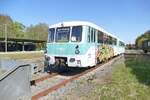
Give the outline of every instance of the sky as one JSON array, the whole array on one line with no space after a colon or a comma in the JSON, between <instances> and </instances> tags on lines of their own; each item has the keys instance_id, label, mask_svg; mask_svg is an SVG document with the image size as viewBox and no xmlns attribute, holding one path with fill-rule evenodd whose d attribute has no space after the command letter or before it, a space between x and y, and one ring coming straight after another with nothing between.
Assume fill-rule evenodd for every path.
<instances>
[{"instance_id":1,"label":"sky","mask_svg":"<svg viewBox=\"0 0 150 100\"><path fill-rule=\"evenodd\" d=\"M126 43L135 43L135 39L142 34L147 31L150 30L150 0L0 0L0 14L3 14L11 16L11 18L15 21L21 22L22 23L27 26L34 25L41 23L45 23L49 25L55 24L64 21L86 21L91 22L99 26L104 29L108 32L116 36L122 40Z\"/></svg>"}]
</instances>

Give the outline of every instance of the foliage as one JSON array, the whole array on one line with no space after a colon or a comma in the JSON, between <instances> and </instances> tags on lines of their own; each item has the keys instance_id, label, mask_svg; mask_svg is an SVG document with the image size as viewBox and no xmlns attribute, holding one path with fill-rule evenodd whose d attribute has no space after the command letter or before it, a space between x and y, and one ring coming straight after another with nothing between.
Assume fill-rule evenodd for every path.
<instances>
[{"instance_id":1,"label":"foliage","mask_svg":"<svg viewBox=\"0 0 150 100\"><path fill-rule=\"evenodd\" d=\"M6 15L4 15L0 14L0 36L4 36L5 28L4 24L9 24L13 23L13 21L10 16Z\"/></svg>"},{"instance_id":2,"label":"foliage","mask_svg":"<svg viewBox=\"0 0 150 100\"><path fill-rule=\"evenodd\" d=\"M10 16L6 15L4 15L0 14L0 36L4 36L5 31L4 31L5 29L4 24L7 24L7 33L9 37L18 38L34 39L36 40L38 39L43 40L47 40L48 30L48 25L44 23L40 23L36 25L35 26L31 25L30 26L26 28L25 25L21 24L23 23L17 22L13 22L12 18Z\"/></svg>"},{"instance_id":3,"label":"foliage","mask_svg":"<svg viewBox=\"0 0 150 100\"><path fill-rule=\"evenodd\" d=\"M8 37L17 38L33 39L36 40L47 40L48 32L48 25L44 23L40 23L36 25L35 26L31 25L30 26L26 28L25 25L21 24L23 23L18 22L14 22L10 16L6 15L0 14L0 37L4 37L5 35L5 26L3 26L7 24L7 31ZM41 46L43 46L46 44L36 44L36 47L41 48Z\"/></svg>"},{"instance_id":4,"label":"foliage","mask_svg":"<svg viewBox=\"0 0 150 100\"><path fill-rule=\"evenodd\" d=\"M8 34L12 37L22 38L21 37L23 38L25 34L24 29L25 29L25 25L21 24L23 23L16 22L15 23L11 23L7 25L8 29Z\"/></svg>"},{"instance_id":5,"label":"foliage","mask_svg":"<svg viewBox=\"0 0 150 100\"><path fill-rule=\"evenodd\" d=\"M13 21L10 16L6 15L4 15L0 14L0 24L6 24L13 23Z\"/></svg>"},{"instance_id":6,"label":"foliage","mask_svg":"<svg viewBox=\"0 0 150 100\"><path fill-rule=\"evenodd\" d=\"M41 39L46 40L47 39L48 31L48 25L44 23L39 23L41 24L35 25L36 26L30 25L31 26L27 27L26 32L27 37L30 37L32 39Z\"/></svg>"},{"instance_id":7,"label":"foliage","mask_svg":"<svg viewBox=\"0 0 150 100\"><path fill-rule=\"evenodd\" d=\"M31 25L26 29L26 37L33 39L46 40L47 40L48 32L48 25L44 23L40 23L36 25L35 26ZM37 49L38 48L45 47L45 43L41 44L36 44Z\"/></svg>"},{"instance_id":8,"label":"foliage","mask_svg":"<svg viewBox=\"0 0 150 100\"><path fill-rule=\"evenodd\" d=\"M125 49L135 49L135 44L126 44Z\"/></svg>"},{"instance_id":9,"label":"foliage","mask_svg":"<svg viewBox=\"0 0 150 100\"><path fill-rule=\"evenodd\" d=\"M17 22L13 22L13 21L10 16L6 15L4 15L0 14L0 26L1 24L0 32L0 36L4 36L4 34L5 26L3 25L7 25L7 33L9 37L15 37L13 38L18 37L24 37L25 32L24 31L25 27L26 26L21 23Z\"/></svg>"}]
</instances>

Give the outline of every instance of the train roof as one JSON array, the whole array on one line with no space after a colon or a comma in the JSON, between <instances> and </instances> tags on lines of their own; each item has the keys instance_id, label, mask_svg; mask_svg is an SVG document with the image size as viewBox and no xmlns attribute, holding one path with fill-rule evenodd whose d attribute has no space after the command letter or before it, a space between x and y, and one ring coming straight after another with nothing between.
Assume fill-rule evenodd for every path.
<instances>
[{"instance_id":1,"label":"train roof","mask_svg":"<svg viewBox=\"0 0 150 100\"><path fill-rule=\"evenodd\" d=\"M124 42L112 34L108 32L102 28L97 25L90 22L84 21L69 21L67 22L62 22L49 26L49 28L63 27L62 26L64 27L69 26L89 26L101 31L113 37L119 39L117 40Z\"/></svg>"}]
</instances>

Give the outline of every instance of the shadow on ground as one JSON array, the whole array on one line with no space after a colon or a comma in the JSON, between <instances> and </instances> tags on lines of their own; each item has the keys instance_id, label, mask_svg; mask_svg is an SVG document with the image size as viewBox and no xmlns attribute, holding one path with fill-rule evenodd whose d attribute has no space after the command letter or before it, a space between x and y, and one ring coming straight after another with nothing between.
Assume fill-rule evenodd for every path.
<instances>
[{"instance_id":1,"label":"shadow on ground","mask_svg":"<svg viewBox=\"0 0 150 100\"><path fill-rule=\"evenodd\" d=\"M126 67L132 68L131 69L131 73L136 76L136 77L139 82L148 86L150 86L150 56L145 54L126 54L125 57L125 63Z\"/></svg>"},{"instance_id":2,"label":"shadow on ground","mask_svg":"<svg viewBox=\"0 0 150 100\"><path fill-rule=\"evenodd\" d=\"M59 67L53 66L49 66L46 68L45 69L46 72L50 74L55 73L57 73L57 71L60 75L65 76L73 76L81 73L89 69L88 67L82 67L84 68L78 67L69 67L65 66L61 65L63 66L57 66Z\"/></svg>"}]
</instances>

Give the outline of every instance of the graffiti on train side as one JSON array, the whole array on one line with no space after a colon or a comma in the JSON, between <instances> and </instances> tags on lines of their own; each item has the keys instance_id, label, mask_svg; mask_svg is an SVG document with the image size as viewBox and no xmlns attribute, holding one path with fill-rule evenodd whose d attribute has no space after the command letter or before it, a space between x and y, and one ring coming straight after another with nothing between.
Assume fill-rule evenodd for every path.
<instances>
[{"instance_id":1,"label":"graffiti on train side","mask_svg":"<svg viewBox=\"0 0 150 100\"><path fill-rule=\"evenodd\" d=\"M112 47L108 45L102 45L104 44L100 45L101 46L97 48L99 48L96 55L97 61L96 63L98 63L102 61L107 60L109 58L113 57L114 53L114 51Z\"/></svg>"}]
</instances>

